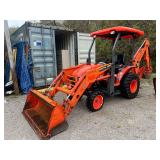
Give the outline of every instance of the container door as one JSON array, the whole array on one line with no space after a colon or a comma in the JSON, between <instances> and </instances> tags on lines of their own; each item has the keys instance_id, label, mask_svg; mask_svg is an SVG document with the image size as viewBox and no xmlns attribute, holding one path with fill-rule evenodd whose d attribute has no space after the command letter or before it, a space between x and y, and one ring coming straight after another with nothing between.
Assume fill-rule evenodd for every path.
<instances>
[{"instance_id":1,"label":"container door","mask_svg":"<svg viewBox=\"0 0 160 160\"><path fill-rule=\"evenodd\" d=\"M50 29L31 27L29 28L30 40L31 52L32 56L33 66L33 72L34 86L36 87L40 87L44 86L49 85L56 76L57 74L56 59L55 40L55 35L54 30Z\"/></svg>"},{"instance_id":2,"label":"container door","mask_svg":"<svg viewBox=\"0 0 160 160\"><path fill-rule=\"evenodd\" d=\"M79 33L78 31L77 35L78 49L78 64L81 64L86 63L88 56L88 52L93 39L88 33ZM94 44L91 51L91 63L95 63L95 42Z\"/></svg>"}]
</instances>

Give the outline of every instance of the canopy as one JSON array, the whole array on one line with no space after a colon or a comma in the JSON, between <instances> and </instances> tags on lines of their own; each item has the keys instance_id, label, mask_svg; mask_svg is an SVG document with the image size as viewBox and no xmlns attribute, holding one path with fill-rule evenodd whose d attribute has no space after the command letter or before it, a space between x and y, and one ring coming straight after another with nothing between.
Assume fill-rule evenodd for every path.
<instances>
[{"instance_id":1,"label":"canopy","mask_svg":"<svg viewBox=\"0 0 160 160\"><path fill-rule=\"evenodd\" d=\"M144 35L144 32L138 29L131 28L122 26L115 26L117 27L113 27L100 30L93 32L90 34L92 37L99 37L109 39L114 39L116 38L118 33L121 33L120 38L125 38L130 39L139 37Z\"/></svg>"}]
</instances>

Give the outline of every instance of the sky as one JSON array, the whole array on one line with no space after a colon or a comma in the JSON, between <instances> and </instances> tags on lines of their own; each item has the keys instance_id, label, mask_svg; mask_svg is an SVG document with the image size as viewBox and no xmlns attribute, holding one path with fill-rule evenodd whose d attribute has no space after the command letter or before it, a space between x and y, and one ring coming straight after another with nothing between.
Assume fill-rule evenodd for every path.
<instances>
[{"instance_id":1,"label":"sky","mask_svg":"<svg viewBox=\"0 0 160 160\"><path fill-rule=\"evenodd\" d=\"M8 23L9 27L18 27L22 26L25 22L25 20L8 20Z\"/></svg>"}]
</instances>

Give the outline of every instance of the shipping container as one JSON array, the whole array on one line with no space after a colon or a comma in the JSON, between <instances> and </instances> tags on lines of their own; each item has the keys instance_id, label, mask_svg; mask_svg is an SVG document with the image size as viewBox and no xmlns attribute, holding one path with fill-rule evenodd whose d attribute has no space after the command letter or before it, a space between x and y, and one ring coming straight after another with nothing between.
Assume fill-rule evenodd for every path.
<instances>
[{"instance_id":1,"label":"shipping container","mask_svg":"<svg viewBox=\"0 0 160 160\"><path fill-rule=\"evenodd\" d=\"M90 34L86 33L79 33L78 31L77 35L78 45L78 64L85 63L86 63L86 60L88 56L88 51L92 42L93 38L88 35ZM91 52L91 63L95 63L96 58L95 51L95 44L94 42Z\"/></svg>"},{"instance_id":2,"label":"shipping container","mask_svg":"<svg viewBox=\"0 0 160 160\"><path fill-rule=\"evenodd\" d=\"M44 86L49 85L52 81L57 75L64 67L65 66L74 66L81 63L86 63L89 48L93 39L88 33L81 33L59 26L49 26L33 23L27 22L17 30L11 35L11 38L12 46L20 41L25 41L29 43L32 60L33 64L33 68L32 68L34 87L40 87ZM91 62L95 64L95 43L91 52ZM67 63L67 65L62 64ZM65 61L66 58L66 62Z\"/></svg>"}]
</instances>

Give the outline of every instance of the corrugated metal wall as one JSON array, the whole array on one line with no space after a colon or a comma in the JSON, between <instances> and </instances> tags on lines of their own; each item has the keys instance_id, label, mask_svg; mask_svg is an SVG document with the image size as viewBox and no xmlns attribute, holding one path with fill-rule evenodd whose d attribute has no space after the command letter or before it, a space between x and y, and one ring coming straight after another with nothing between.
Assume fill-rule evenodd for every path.
<instances>
[{"instance_id":1,"label":"corrugated metal wall","mask_svg":"<svg viewBox=\"0 0 160 160\"><path fill-rule=\"evenodd\" d=\"M13 45L20 41L29 41L29 35L28 34L27 25L25 24L23 25L11 35L11 41L12 45Z\"/></svg>"},{"instance_id":2,"label":"corrugated metal wall","mask_svg":"<svg viewBox=\"0 0 160 160\"><path fill-rule=\"evenodd\" d=\"M78 45L78 64L85 63L86 63L86 61L88 57L88 52L92 42L93 38L91 37L90 36L88 33L77 33ZM95 63L96 56L95 51L95 42L94 44L91 51L91 62L94 63Z\"/></svg>"},{"instance_id":3,"label":"corrugated metal wall","mask_svg":"<svg viewBox=\"0 0 160 160\"><path fill-rule=\"evenodd\" d=\"M30 42L31 50L33 65L33 72L34 86L37 87L42 86L49 85L56 76L57 74L56 54L55 45L55 35L54 30L50 29L40 28L33 27L29 27Z\"/></svg>"}]
</instances>

